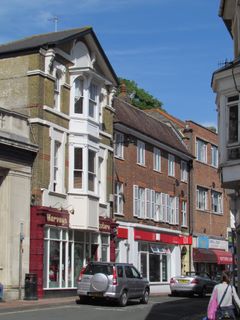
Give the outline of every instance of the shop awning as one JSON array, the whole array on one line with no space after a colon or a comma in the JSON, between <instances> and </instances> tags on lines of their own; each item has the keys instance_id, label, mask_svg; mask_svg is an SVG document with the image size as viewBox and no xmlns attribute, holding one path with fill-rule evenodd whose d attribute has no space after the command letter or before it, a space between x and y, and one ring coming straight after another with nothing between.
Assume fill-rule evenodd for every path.
<instances>
[{"instance_id":1,"label":"shop awning","mask_svg":"<svg viewBox=\"0 0 240 320\"><path fill-rule=\"evenodd\" d=\"M213 249L193 248L193 261L196 262L208 263L227 264L232 264L233 259L232 258L232 253L223 250Z\"/></svg>"}]
</instances>

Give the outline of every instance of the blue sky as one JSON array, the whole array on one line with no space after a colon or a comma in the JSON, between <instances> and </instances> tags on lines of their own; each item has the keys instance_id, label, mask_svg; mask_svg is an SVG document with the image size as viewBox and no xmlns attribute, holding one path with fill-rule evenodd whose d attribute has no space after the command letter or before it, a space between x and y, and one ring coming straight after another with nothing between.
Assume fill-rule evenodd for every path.
<instances>
[{"instance_id":1,"label":"blue sky","mask_svg":"<svg viewBox=\"0 0 240 320\"><path fill-rule=\"evenodd\" d=\"M59 16L58 30L87 26L92 26L117 75L134 81L142 88L163 102L164 109L171 114L183 120L192 120L203 125L212 125L217 123L217 115L215 103L215 95L211 89L211 78L213 71L219 68L219 63L226 59L231 60L233 56L233 45L229 34L218 14L220 0L81 0L1 0L0 13L0 43L4 43L34 34L46 33L54 31L54 23L50 19L55 16Z\"/></svg>"}]
</instances>

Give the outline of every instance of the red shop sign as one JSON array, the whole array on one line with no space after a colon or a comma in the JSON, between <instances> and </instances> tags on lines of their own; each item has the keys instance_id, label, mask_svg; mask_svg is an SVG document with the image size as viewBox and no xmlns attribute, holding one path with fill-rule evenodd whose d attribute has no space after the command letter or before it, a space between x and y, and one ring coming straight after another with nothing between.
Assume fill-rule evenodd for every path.
<instances>
[{"instance_id":1,"label":"red shop sign","mask_svg":"<svg viewBox=\"0 0 240 320\"><path fill-rule=\"evenodd\" d=\"M137 240L142 240L152 242L159 242L171 244L176 244L180 245L185 244L185 245L190 244L192 244L192 238L191 236L173 235L171 234L147 231L139 229L134 229L134 239Z\"/></svg>"}]
</instances>

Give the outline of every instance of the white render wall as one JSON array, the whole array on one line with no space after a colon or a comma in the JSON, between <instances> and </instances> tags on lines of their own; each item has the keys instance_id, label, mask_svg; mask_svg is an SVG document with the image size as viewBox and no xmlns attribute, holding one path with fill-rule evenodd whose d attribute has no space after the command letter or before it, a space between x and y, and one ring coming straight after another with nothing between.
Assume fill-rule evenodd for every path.
<instances>
[{"instance_id":1,"label":"white render wall","mask_svg":"<svg viewBox=\"0 0 240 320\"><path fill-rule=\"evenodd\" d=\"M19 265L20 233L21 223L23 223L23 230L24 236L22 258L22 286L24 286L25 273L29 273L29 259L30 227L30 183L31 175L30 168L24 167L9 170L3 179L0 185L0 223L1 227L0 240L0 281L4 287L4 299L17 299L19 292ZM25 293L22 287L22 295Z\"/></svg>"}]
</instances>

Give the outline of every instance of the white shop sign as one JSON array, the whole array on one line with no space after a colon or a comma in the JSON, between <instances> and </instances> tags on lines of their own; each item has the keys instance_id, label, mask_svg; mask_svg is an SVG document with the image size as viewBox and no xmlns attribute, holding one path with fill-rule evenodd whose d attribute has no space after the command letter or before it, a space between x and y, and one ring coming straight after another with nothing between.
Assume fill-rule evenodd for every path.
<instances>
[{"instance_id":1,"label":"white shop sign","mask_svg":"<svg viewBox=\"0 0 240 320\"><path fill-rule=\"evenodd\" d=\"M209 239L209 248L216 249L228 250L228 242L223 240L211 239Z\"/></svg>"}]
</instances>

